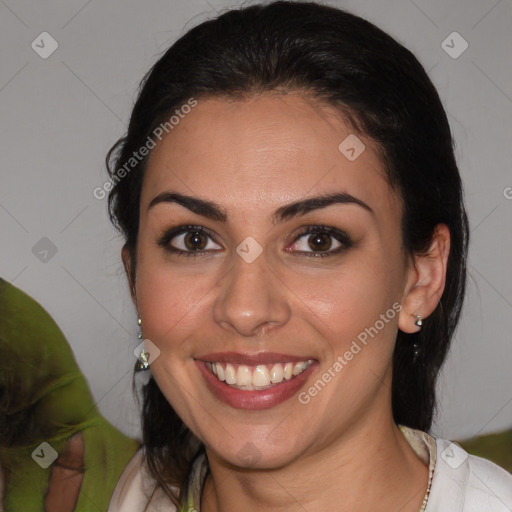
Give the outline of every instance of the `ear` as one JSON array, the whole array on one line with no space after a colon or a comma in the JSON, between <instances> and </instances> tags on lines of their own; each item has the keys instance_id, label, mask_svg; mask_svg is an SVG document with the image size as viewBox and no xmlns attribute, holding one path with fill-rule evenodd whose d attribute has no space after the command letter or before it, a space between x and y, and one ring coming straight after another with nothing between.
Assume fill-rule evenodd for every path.
<instances>
[{"instance_id":1,"label":"ear","mask_svg":"<svg viewBox=\"0 0 512 512\"><path fill-rule=\"evenodd\" d=\"M450 230L445 224L438 224L435 229L431 244L427 254L415 255L411 267L408 272L407 284L402 302L403 307L399 315L398 328L404 332L411 333L419 331L421 327L415 325L416 315L420 315L424 320L436 309L445 288L447 263L450 249Z\"/></svg>"},{"instance_id":2,"label":"ear","mask_svg":"<svg viewBox=\"0 0 512 512\"><path fill-rule=\"evenodd\" d=\"M122 249L121 256L128 281L130 290L131 297L134 304L137 308L137 302L135 288L135 282L134 263L132 260L129 250L125 243Z\"/></svg>"}]
</instances>

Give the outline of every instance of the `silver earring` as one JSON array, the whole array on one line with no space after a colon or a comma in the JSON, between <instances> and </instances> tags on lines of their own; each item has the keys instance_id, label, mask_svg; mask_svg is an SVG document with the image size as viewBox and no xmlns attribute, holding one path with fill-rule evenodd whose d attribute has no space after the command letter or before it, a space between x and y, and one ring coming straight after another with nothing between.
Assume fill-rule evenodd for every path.
<instances>
[{"instance_id":1,"label":"silver earring","mask_svg":"<svg viewBox=\"0 0 512 512\"><path fill-rule=\"evenodd\" d=\"M148 354L146 353L144 347L139 356L135 365L135 372L146 371L150 369ZM138 318L139 331L138 335L138 339L141 340L142 336L141 326L142 322L140 318Z\"/></svg>"},{"instance_id":2,"label":"silver earring","mask_svg":"<svg viewBox=\"0 0 512 512\"><path fill-rule=\"evenodd\" d=\"M416 362L421 352L421 348L417 339L413 344L413 362ZM420 315L415 315L414 314L415 318L414 324L419 327L420 327L420 331L423 324L423 317ZM417 332L416 335L418 334Z\"/></svg>"}]
</instances>

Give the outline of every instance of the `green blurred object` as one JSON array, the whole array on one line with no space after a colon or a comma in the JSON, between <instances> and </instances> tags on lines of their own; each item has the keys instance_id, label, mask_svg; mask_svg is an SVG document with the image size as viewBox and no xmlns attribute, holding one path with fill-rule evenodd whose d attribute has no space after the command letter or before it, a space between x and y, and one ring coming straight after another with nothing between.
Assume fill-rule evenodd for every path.
<instances>
[{"instance_id":1,"label":"green blurred object","mask_svg":"<svg viewBox=\"0 0 512 512\"><path fill-rule=\"evenodd\" d=\"M483 435L458 442L468 453L488 459L500 466L512 474L512 429L501 432Z\"/></svg>"},{"instance_id":2,"label":"green blurred object","mask_svg":"<svg viewBox=\"0 0 512 512\"><path fill-rule=\"evenodd\" d=\"M0 277L0 465L6 479L3 506L5 512L44 512L44 502L52 466L44 469L32 459L32 452L43 442L47 442L60 456L71 436L82 433L84 448L84 472L75 512L106 511L113 491L122 471L139 446L137 441L126 436L116 429L98 412L86 380L76 362L70 347L62 332L50 316L36 301Z\"/></svg>"}]
</instances>

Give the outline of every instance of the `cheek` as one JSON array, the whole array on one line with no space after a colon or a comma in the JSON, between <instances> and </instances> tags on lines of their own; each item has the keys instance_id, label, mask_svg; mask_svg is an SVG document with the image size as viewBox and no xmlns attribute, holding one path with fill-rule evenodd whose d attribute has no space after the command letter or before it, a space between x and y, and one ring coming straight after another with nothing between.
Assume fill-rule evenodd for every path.
<instances>
[{"instance_id":1,"label":"cheek","mask_svg":"<svg viewBox=\"0 0 512 512\"><path fill-rule=\"evenodd\" d=\"M319 277L303 278L294 284L293 290L310 312L310 316L317 316L326 329L334 333L356 329L364 329L369 323L373 324L378 318L390 308L398 295L396 284L389 276L393 273L382 265L366 264L362 258L356 265L347 265L345 269L331 272Z\"/></svg>"},{"instance_id":2,"label":"cheek","mask_svg":"<svg viewBox=\"0 0 512 512\"><path fill-rule=\"evenodd\" d=\"M171 346L176 346L199 326L199 321L205 321L204 303L212 286L208 285L207 274L195 275L188 273L179 272L163 258L159 251L153 250L150 254L142 245L138 260L136 285L138 310L142 321L142 328L143 336L152 340L161 350L168 350Z\"/></svg>"},{"instance_id":3,"label":"cheek","mask_svg":"<svg viewBox=\"0 0 512 512\"><path fill-rule=\"evenodd\" d=\"M342 372L345 376L332 389L341 386L346 390L348 397L353 389L364 389L370 368L373 375L384 375L391 359L397 332L398 310L401 306L397 301L400 296L396 282L392 277L397 272L392 270L391 262L382 258L378 261L373 253L367 257L362 254L357 254L352 262L347 261L344 269L329 273L321 278L302 280L300 286L296 285L294 291L301 300L297 302L307 323L314 326L323 341L322 353L328 366L342 358L341 362L333 372L337 375Z\"/></svg>"}]
</instances>

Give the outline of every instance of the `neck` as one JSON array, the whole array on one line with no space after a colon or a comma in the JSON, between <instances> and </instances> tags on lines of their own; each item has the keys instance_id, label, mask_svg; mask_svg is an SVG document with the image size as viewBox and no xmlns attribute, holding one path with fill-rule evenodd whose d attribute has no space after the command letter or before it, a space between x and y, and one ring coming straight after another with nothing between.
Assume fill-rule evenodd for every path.
<instances>
[{"instance_id":1,"label":"neck","mask_svg":"<svg viewBox=\"0 0 512 512\"><path fill-rule=\"evenodd\" d=\"M360 422L333 442L311 455L299 457L293 462L277 469L266 469L250 470L226 466L214 453L208 452L210 471L202 494L201 512L232 512L241 510L274 511L292 511L325 512L326 508L344 512L357 510L361 512L372 512L377 508L381 510L399 510L403 512L419 512L428 483L428 467L415 453L390 416L369 419Z\"/></svg>"}]
</instances>

